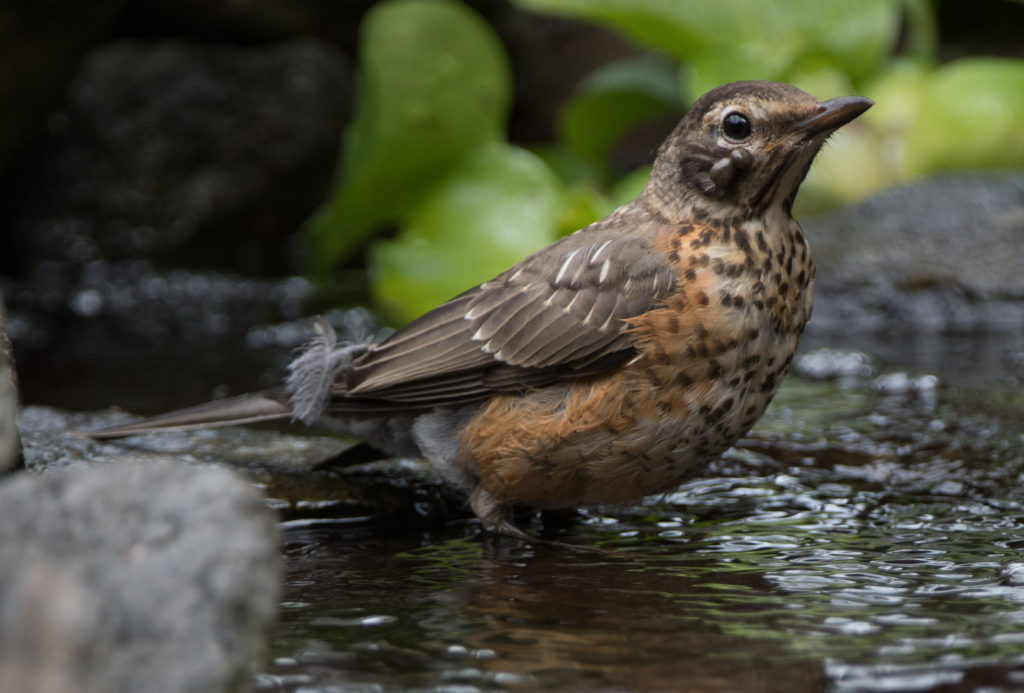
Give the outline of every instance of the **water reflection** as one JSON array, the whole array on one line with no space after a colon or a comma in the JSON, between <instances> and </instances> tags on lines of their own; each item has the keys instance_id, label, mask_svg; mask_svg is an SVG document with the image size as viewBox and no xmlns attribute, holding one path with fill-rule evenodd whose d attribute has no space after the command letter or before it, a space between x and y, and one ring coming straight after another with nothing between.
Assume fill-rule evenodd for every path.
<instances>
[{"instance_id":1,"label":"water reflection","mask_svg":"<svg viewBox=\"0 0 1024 693\"><path fill-rule=\"evenodd\" d=\"M695 480L660 503L592 514L553 528L534 518L530 531L554 533L563 541L615 550L614 555L525 546L475 535L470 525L421 536L412 527L391 535L372 529L292 531L288 547L293 578L285 598L307 605L287 609L274 642L274 662L259 682L263 690L616 690L661 691L971 690L983 684L1007 691L1020 685L1024 656L1024 591L1020 555L1024 515L1017 483L1024 465L1012 412L965 415L950 401L938 401L925 418L891 406L885 393L847 390L829 383L793 383L750 442L750 449L730 453L707 478Z\"/></svg>"},{"instance_id":2,"label":"water reflection","mask_svg":"<svg viewBox=\"0 0 1024 693\"><path fill-rule=\"evenodd\" d=\"M571 530L565 539L620 547L622 555L613 559L457 536L423 542L408 535L405 547L347 540L335 535L290 537L303 556L292 568L306 580L288 585L294 597L316 590L317 605L286 610L273 673L286 676L285 654L320 685L366 683L419 689L463 685L473 689L664 690L820 690L827 680L846 689L870 688L916 690L959 677L966 666L1006 671L1022 661L1024 650L1024 590L1004 578L1020 554L991 540L996 536L1020 533L1020 524L988 512L951 522L927 518L914 533L874 517L855 532L836 533L831 523L801 519L799 511L792 517L690 524L681 538L662 537L657 516L635 514L614 524L590 522Z\"/></svg>"}]
</instances>

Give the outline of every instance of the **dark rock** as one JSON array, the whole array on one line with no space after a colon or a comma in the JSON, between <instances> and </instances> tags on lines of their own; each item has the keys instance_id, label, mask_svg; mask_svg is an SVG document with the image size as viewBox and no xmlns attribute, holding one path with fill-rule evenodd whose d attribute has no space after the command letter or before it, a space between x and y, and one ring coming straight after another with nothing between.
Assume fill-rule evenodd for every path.
<instances>
[{"instance_id":1,"label":"dark rock","mask_svg":"<svg viewBox=\"0 0 1024 693\"><path fill-rule=\"evenodd\" d=\"M172 431L155 435L135 436L118 440L96 441L68 432L110 426L131 420L124 412L111 411L101 414L72 414L50 407L26 406L19 421L25 450L26 467L30 472L49 473L64 469L72 470L87 468L99 461L130 458L136 466L147 467L173 458L185 467L188 462L196 464L225 464L239 466L251 471L270 470L285 473L308 473L321 461L337 454L348 445L334 437L299 436L257 427L230 427L191 431Z\"/></svg>"},{"instance_id":2,"label":"dark rock","mask_svg":"<svg viewBox=\"0 0 1024 693\"><path fill-rule=\"evenodd\" d=\"M120 424L132 420L124 412L70 413L50 407L30 406L23 409L20 422L27 469L34 472L87 469L97 463L112 460L131 461L135 466L146 467L172 459L199 464L222 464L244 470L247 476L264 489L268 503L286 520L327 518L376 523L404 519L422 527L433 521L444 521L468 511L463 494L443 484L435 472L425 462L394 459L380 460L375 456L354 460L350 450L354 442L324 428L311 429L300 425L265 428L235 426L203 430L173 431L114 440L97 441L66 433Z\"/></svg>"},{"instance_id":3,"label":"dark rock","mask_svg":"<svg viewBox=\"0 0 1024 693\"><path fill-rule=\"evenodd\" d=\"M250 483L219 467L201 468L172 461L108 461L112 463L16 478L0 483L0 503L5 511L0 533L0 691L230 691L247 689L263 654L264 631L275 615L281 568L274 517Z\"/></svg>"},{"instance_id":4,"label":"dark rock","mask_svg":"<svg viewBox=\"0 0 1024 693\"><path fill-rule=\"evenodd\" d=\"M560 110L582 80L595 69L608 62L637 54L637 48L619 33L604 27L563 17L527 12L503 4L485 13L505 43L515 78L515 95L510 125L510 139L515 142L538 143L555 141L558 137L557 126ZM650 163L652 153L661 144L659 140L651 143L638 165Z\"/></svg>"},{"instance_id":5,"label":"dark rock","mask_svg":"<svg viewBox=\"0 0 1024 693\"><path fill-rule=\"evenodd\" d=\"M23 465L20 449L20 443L17 426L18 404L17 382L12 349L5 328L5 316L2 299L0 302L0 476L16 467Z\"/></svg>"},{"instance_id":6,"label":"dark rock","mask_svg":"<svg viewBox=\"0 0 1024 693\"><path fill-rule=\"evenodd\" d=\"M127 273L124 267L102 267L103 271L89 272L90 280L67 297L69 305L48 312L42 302L49 294L32 286L14 288L9 327L21 377L21 402L28 404L43 403L78 410L92 410L116 404L139 414L152 414L201 401L281 385L295 350L313 337L313 318L295 318L301 312L310 312L311 283L301 278L275 280L249 279L206 272L160 272L145 266ZM364 326L373 334L374 321L364 309L341 310L333 309L322 312L343 340L361 332L353 332L353 326ZM93 314L75 313L74 305L88 306Z\"/></svg>"},{"instance_id":7,"label":"dark rock","mask_svg":"<svg viewBox=\"0 0 1024 693\"><path fill-rule=\"evenodd\" d=\"M115 19L125 0L97 0L83 3L72 0L48 0L44 2L29 0L14 0L4 4L0 17L0 63L6 67L0 73L0 173L5 173L10 162L40 130L45 115L59 100L65 84L81 56Z\"/></svg>"},{"instance_id":8,"label":"dark rock","mask_svg":"<svg viewBox=\"0 0 1024 693\"><path fill-rule=\"evenodd\" d=\"M252 48L172 42L156 43L121 42L103 45L90 53L73 81L63 109L51 117L51 135L24 207L13 223L15 251L21 258L34 258L28 271L40 271L41 264L73 274L89 261L115 261L145 257L254 272L281 272L298 264L287 238L323 199L332 174L341 134L350 109L352 80L348 61L330 44L306 39Z\"/></svg>"},{"instance_id":9,"label":"dark rock","mask_svg":"<svg viewBox=\"0 0 1024 693\"><path fill-rule=\"evenodd\" d=\"M1017 330L1024 325L1024 275L1021 271L1021 259L1024 255L1024 175L950 175L892 189L829 216L811 219L806 224L817 267L815 305L811 331L906 328L942 331Z\"/></svg>"},{"instance_id":10,"label":"dark rock","mask_svg":"<svg viewBox=\"0 0 1024 693\"><path fill-rule=\"evenodd\" d=\"M351 54L355 51L361 17L377 0L348 0L341 2L330 0L247 0L243 2L207 2L203 0L131 0L123 20L129 32L146 35L175 35L206 39L215 36L218 40L242 43L264 42L284 39L296 36L314 36L340 45Z\"/></svg>"}]
</instances>

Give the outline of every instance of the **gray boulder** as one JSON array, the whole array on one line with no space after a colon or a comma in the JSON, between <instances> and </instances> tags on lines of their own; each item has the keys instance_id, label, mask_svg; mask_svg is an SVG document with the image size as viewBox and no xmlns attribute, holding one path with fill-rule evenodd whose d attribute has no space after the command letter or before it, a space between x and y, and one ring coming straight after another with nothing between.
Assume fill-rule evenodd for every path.
<instances>
[{"instance_id":1,"label":"gray boulder","mask_svg":"<svg viewBox=\"0 0 1024 693\"><path fill-rule=\"evenodd\" d=\"M0 527L0 691L229 691L249 689L254 668L261 664L264 631L275 615L281 570L275 518L251 484L224 468L186 465L178 462L131 459L14 478L0 484L0 507L4 507L4 521Z\"/></svg>"},{"instance_id":2,"label":"gray boulder","mask_svg":"<svg viewBox=\"0 0 1024 693\"><path fill-rule=\"evenodd\" d=\"M852 327L885 329L901 327L939 331L1010 331L1024 326L1024 273L1021 269L1024 256L1024 174L948 175L891 189L832 214L805 222L817 267L815 306L811 329L849 331Z\"/></svg>"}]
</instances>

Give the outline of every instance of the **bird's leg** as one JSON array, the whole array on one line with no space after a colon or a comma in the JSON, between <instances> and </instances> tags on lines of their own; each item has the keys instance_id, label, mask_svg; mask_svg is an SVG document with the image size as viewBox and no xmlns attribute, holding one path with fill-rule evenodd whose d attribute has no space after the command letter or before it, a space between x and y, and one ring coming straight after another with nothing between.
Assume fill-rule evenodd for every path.
<instances>
[{"instance_id":1,"label":"bird's leg","mask_svg":"<svg viewBox=\"0 0 1024 693\"><path fill-rule=\"evenodd\" d=\"M500 501L488 490L482 484L478 484L471 495L470 502L472 509L483 525L486 530L490 531L528 543L538 543L538 540L517 527L513 522L511 509L509 505Z\"/></svg>"},{"instance_id":2,"label":"bird's leg","mask_svg":"<svg viewBox=\"0 0 1024 693\"><path fill-rule=\"evenodd\" d=\"M539 545L611 556L616 556L615 552L596 547L577 545L534 537L522 530L513 522L510 504L500 502L488 489L479 483L471 495L470 501L473 511L481 521L486 530L533 545Z\"/></svg>"}]
</instances>

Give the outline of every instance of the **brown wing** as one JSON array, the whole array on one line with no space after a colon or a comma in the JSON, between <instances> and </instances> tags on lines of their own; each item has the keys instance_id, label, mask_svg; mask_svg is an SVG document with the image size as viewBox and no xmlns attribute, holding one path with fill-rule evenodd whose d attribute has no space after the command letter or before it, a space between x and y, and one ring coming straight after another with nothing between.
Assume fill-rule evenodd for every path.
<instances>
[{"instance_id":1,"label":"brown wing","mask_svg":"<svg viewBox=\"0 0 1024 693\"><path fill-rule=\"evenodd\" d=\"M495 392L521 389L602 370L634 354L630 337L626 332L628 319L648 311L674 288L675 273L665 258L640 237L612 237L607 233L570 236L515 266L498 277L464 293L406 326L352 364L335 391L342 398L376 399L425 405L479 398Z\"/></svg>"}]
</instances>

